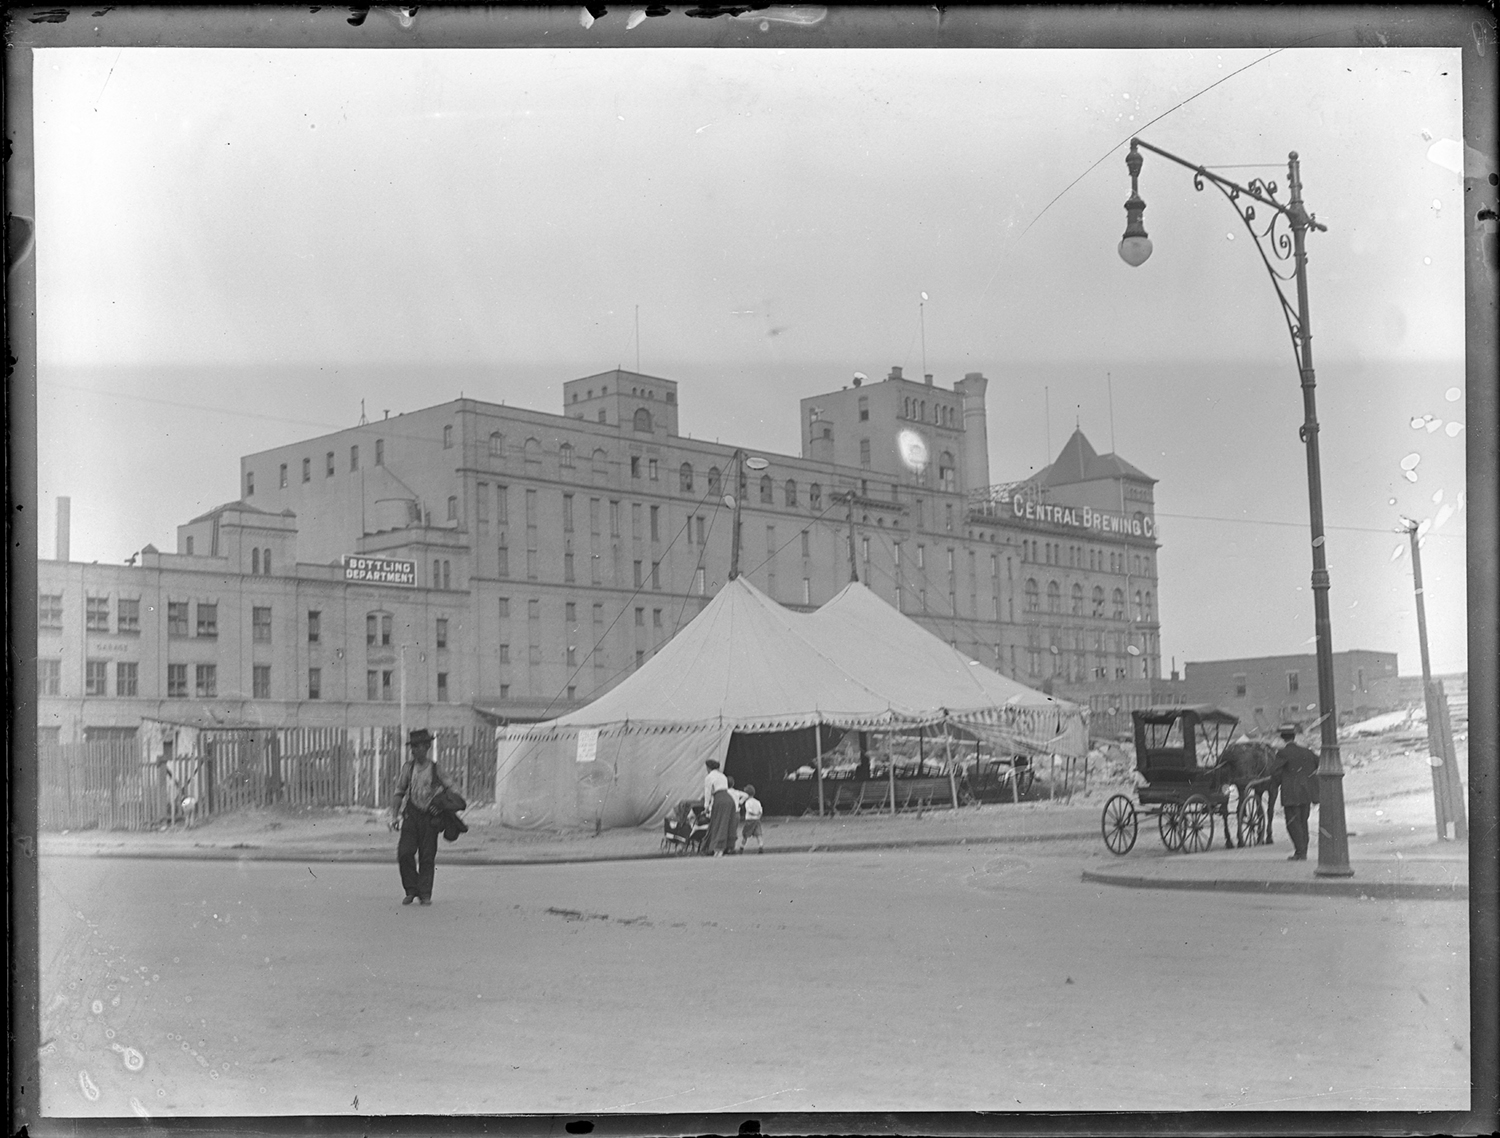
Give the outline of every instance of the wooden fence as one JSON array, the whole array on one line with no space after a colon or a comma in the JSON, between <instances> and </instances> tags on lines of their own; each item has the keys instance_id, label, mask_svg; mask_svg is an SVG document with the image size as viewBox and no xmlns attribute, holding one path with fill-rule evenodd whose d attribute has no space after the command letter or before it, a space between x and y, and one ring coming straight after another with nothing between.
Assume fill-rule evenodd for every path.
<instances>
[{"instance_id":1,"label":"wooden fence","mask_svg":"<svg viewBox=\"0 0 1500 1138\"><path fill-rule=\"evenodd\" d=\"M38 750L40 829L147 829L180 821L192 822L243 809L277 806L382 808L389 805L405 755L398 727L355 729L216 729L199 731L190 752L152 761L138 740L114 740L68 744L44 741ZM434 757L442 771L472 805L494 801L495 753L492 728L435 732Z\"/></svg>"},{"instance_id":2,"label":"wooden fence","mask_svg":"<svg viewBox=\"0 0 1500 1138\"><path fill-rule=\"evenodd\" d=\"M91 829L144 829L168 815L172 796L164 773L142 765L140 746L135 740L115 740L62 744L43 739L38 753L38 819L41 830Z\"/></svg>"}]
</instances>

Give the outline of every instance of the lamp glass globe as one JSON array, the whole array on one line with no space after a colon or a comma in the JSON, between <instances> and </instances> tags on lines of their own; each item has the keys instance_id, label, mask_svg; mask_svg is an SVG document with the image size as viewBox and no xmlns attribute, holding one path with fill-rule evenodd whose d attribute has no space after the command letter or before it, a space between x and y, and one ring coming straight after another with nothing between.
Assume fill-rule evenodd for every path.
<instances>
[{"instance_id":1,"label":"lamp glass globe","mask_svg":"<svg viewBox=\"0 0 1500 1138\"><path fill-rule=\"evenodd\" d=\"M1144 236L1128 236L1121 241L1118 248L1120 257L1124 262L1133 267L1139 267L1149 258L1153 250L1151 240Z\"/></svg>"}]
</instances>

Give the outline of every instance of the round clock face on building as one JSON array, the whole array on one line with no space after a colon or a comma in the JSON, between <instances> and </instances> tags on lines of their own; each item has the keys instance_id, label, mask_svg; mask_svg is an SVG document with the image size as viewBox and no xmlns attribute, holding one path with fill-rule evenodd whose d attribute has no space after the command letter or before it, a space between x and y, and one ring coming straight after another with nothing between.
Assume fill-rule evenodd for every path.
<instances>
[{"instance_id":1,"label":"round clock face on building","mask_svg":"<svg viewBox=\"0 0 1500 1138\"><path fill-rule=\"evenodd\" d=\"M902 460L909 469L919 472L925 468L930 458L926 442L917 432L906 428L899 433L897 441Z\"/></svg>"}]
</instances>

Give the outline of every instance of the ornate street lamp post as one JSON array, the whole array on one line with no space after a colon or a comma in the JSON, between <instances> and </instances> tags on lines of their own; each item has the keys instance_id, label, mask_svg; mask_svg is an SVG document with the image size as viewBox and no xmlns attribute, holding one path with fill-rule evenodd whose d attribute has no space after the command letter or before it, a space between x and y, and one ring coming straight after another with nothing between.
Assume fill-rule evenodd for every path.
<instances>
[{"instance_id":1,"label":"ornate street lamp post","mask_svg":"<svg viewBox=\"0 0 1500 1138\"><path fill-rule=\"evenodd\" d=\"M1310 510L1312 569L1321 737L1319 828L1317 876L1351 877L1337 730L1322 495L1306 265L1305 237L1309 229L1327 231L1303 206L1298 153L1288 154L1288 202L1277 202L1277 184L1256 179L1242 186L1134 137L1125 161L1131 178L1131 196L1126 200L1127 226L1119 248L1120 257L1134 268L1146 262L1153 249L1142 222L1145 205L1138 192L1138 177L1143 163L1142 148L1193 171L1195 190L1212 183L1234 208L1254 240L1281 303L1301 377L1305 419L1298 433L1305 446ZM1270 218L1257 228L1256 203L1270 210ZM1295 284L1295 304L1287 297L1286 284Z\"/></svg>"}]
</instances>

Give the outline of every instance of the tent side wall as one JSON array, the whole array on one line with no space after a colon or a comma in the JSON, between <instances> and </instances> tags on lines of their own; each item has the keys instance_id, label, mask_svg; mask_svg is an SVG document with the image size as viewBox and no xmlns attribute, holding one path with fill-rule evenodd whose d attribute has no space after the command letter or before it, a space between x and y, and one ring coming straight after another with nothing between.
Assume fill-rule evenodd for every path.
<instances>
[{"instance_id":1,"label":"tent side wall","mask_svg":"<svg viewBox=\"0 0 1500 1138\"><path fill-rule=\"evenodd\" d=\"M519 829L556 830L627 827L657 824L682 799L701 800L706 759L725 760L731 732L727 725L673 727L622 724L598 729L592 761L578 762L580 737L587 729L501 730L497 732L496 803L502 824Z\"/></svg>"}]
</instances>

